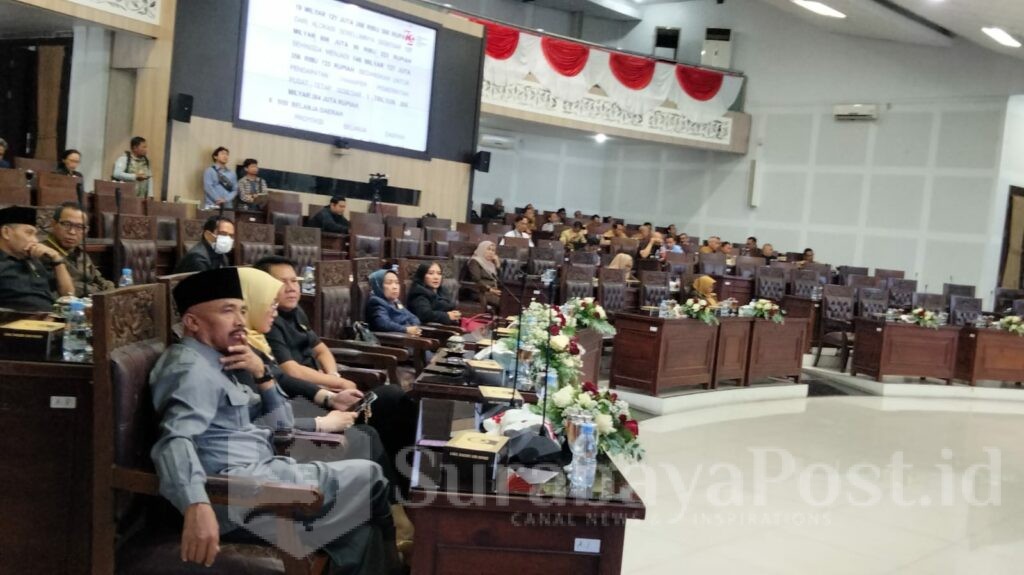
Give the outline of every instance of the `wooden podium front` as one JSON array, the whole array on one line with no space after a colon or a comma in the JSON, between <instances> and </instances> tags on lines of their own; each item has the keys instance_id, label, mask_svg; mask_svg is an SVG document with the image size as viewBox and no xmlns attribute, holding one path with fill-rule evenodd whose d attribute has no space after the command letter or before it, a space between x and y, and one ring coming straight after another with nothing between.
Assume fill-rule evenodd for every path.
<instances>
[{"instance_id":1,"label":"wooden podium front","mask_svg":"<svg viewBox=\"0 0 1024 575\"><path fill-rule=\"evenodd\" d=\"M960 327L950 326L927 328L911 324L864 318L857 318L855 322L855 344L851 375L862 373L881 381L884 376L895 375L938 378L951 383L955 374Z\"/></svg>"},{"instance_id":2,"label":"wooden podium front","mask_svg":"<svg viewBox=\"0 0 1024 575\"><path fill-rule=\"evenodd\" d=\"M773 377L791 378L799 384L801 373L807 332L810 319L788 318L780 325L769 320L757 319L753 321L750 349L746 375L748 385L761 378Z\"/></svg>"},{"instance_id":3,"label":"wooden podium front","mask_svg":"<svg viewBox=\"0 0 1024 575\"><path fill-rule=\"evenodd\" d=\"M613 360L611 368L610 388L623 387L633 388L655 396L667 391L694 386L711 387L715 363L718 328L694 319L666 319L638 313L620 313L616 316Z\"/></svg>"},{"instance_id":4,"label":"wooden podium front","mask_svg":"<svg viewBox=\"0 0 1024 575\"><path fill-rule=\"evenodd\" d=\"M1024 381L1024 337L1016 335L1004 330L988 329L979 329L972 327L961 328L957 350L956 378L967 381L972 387L977 380L991 380L1017 382Z\"/></svg>"}]
</instances>

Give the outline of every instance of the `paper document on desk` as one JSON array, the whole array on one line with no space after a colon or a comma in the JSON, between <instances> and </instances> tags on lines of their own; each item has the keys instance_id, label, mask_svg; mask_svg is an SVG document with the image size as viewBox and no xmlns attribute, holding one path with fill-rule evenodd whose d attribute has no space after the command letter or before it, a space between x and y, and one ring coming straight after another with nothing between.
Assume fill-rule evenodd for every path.
<instances>
[{"instance_id":1,"label":"paper document on desk","mask_svg":"<svg viewBox=\"0 0 1024 575\"><path fill-rule=\"evenodd\" d=\"M495 371L499 371L503 368L498 362L492 359L475 359L471 360L467 360L465 364L475 369Z\"/></svg>"},{"instance_id":2,"label":"paper document on desk","mask_svg":"<svg viewBox=\"0 0 1024 575\"><path fill-rule=\"evenodd\" d=\"M490 401L507 401L513 398L513 392L515 400L522 401L523 399L522 395L517 391L511 388L488 386L479 386L478 388L483 399Z\"/></svg>"},{"instance_id":3,"label":"paper document on desk","mask_svg":"<svg viewBox=\"0 0 1024 575\"><path fill-rule=\"evenodd\" d=\"M538 469L526 467L516 467L513 470L518 476L531 485L537 485L545 483L549 481L558 475L560 471L554 470Z\"/></svg>"}]
</instances>

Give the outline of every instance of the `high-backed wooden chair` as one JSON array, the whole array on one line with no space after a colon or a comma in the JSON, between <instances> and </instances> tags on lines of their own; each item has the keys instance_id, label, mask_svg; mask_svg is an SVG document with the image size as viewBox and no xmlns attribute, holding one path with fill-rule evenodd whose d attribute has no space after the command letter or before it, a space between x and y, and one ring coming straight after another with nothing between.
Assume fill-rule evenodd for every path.
<instances>
[{"instance_id":1,"label":"high-backed wooden chair","mask_svg":"<svg viewBox=\"0 0 1024 575\"><path fill-rule=\"evenodd\" d=\"M452 227L452 223L451 219L445 219L433 217L422 217L420 224L423 229L439 229L447 231L451 231Z\"/></svg>"},{"instance_id":2,"label":"high-backed wooden chair","mask_svg":"<svg viewBox=\"0 0 1024 575\"><path fill-rule=\"evenodd\" d=\"M625 309L627 304L627 270L622 270L602 268L599 273L598 299L611 318L616 313Z\"/></svg>"},{"instance_id":3,"label":"high-backed wooden chair","mask_svg":"<svg viewBox=\"0 0 1024 575\"><path fill-rule=\"evenodd\" d=\"M1000 288L996 288L994 295L994 311L998 313L1002 313L1006 310L1012 310L1014 301L1020 299L1024 299L1024 289Z\"/></svg>"},{"instance_id":4,"label":"high-backed wooden chair","mask_svg":"<svg viewBox=\"0 0 1024 575\"><path fill-rule=\"evenodd\" d=\"M786 293L787 277L787 270L783 268L767 266L763 266L757 269L755 285L755 295L757 298L768 299L777 302L781 302Z\"/></svg>"},{"instance_id":5,"label":"high-backed wooden chair","mask_svg":"<svg viewBox=\"0 0 1024 575\"><path fill-rule=\"evenodd\" d=\"M256 224L244 222L239 222L235 229L234 263L238 266L251 266L264 257L275 254L275 227L271 224Z\"/></svg>"},{"instance_id":6,"label":"high-backed wooden chair","mask_svg":"<svg viewBox=\"0 0 1024 575\"><path fill-rule=\"evenodd\" d=\"M876 277L886 281L886 287L888 287L888 283L890 279L904 279L905 275L905 272L901 270L895 270L876 268L874 275Z\"/></svg>"},{"instance_id":7,"label":"high-backed wooden chair","mask_svg":"<svg viewBox=\"0 0 1024 575\"><path fill-rule=\"evenodd\" d=\"M917 280L897 279L890 278L888 281L890 293L890 305L897 308L904 309L909 309L913 304L913 298L917 288Z\"/></svg>"},{"instance_id":8,"label":"high-backed wooden chair","mask_svg":"<svg viewBox=\"0 0 1024 575\"><path fill-rule=\"evenodd\" d=\"M321 230L317 228L311 228L298 225L286 227L284 239L284 255L293 261L300 271L308 266L316 266L321 259Z\"/></svg>"},{"instance_id":9,"label":"high-backed wooden chair","mask_svg":"<svg viewBox=\"0 0 1024 575\"><path fill-rule=\"evenodd\" d=\"M761 257L747 256L736 256L735 272L734 275L744 279L751 279L755 277L757 268L766 265L765 258Z\"/></svg>"},{"instance_id":10,"label":"high-backed wooden chair","mask_svg":"<svg viewBox=\"0 0 1024 575\"><path fill-rule=\"evenodd\" d=\"M873 276L869 276L856 274L850 274L845 277L846 285L856 289L865 288L870 288L881 289L887 287L887 280L883 278L878 278Z\"/></svg>"},{"instance_id":11,"label":"high-backed wooden chair","mask_svg":"<svg viewBox=\"0 0 1024 575\"><path fill-rule=\"evenodd\" d=\"M183 280L197 272L186 272L184 273L166 275L157 277L157 281L164 286L167 300L166 308L167 312L166 314L169 334L173 340L179 339L184 335L180 324L181 320L181 315L173 296L173 289Z\"/></svg>"},{"instance_id":12,"label":"high-backed wooden chair","mask_svg":"<svg viewBox=\"0 0 1024 575\"><path fill-rule=\"evenodd\" d=\"M459 232L464 234L469 237L475 234L483 234L484 230L482 224L460 222L456 224L456 230Z\"/></svg>"},{"instance_id":13,"label":"high-backed wooden chair","mask_svg":"<svg viewBox=\"0 0 1024 575\"><path fill-rule=\"evenodd\" d=\"M51 171L45 171L43 172L37 172L35 178L39 187L60 188L76 190L81 182L79 178L72 176L54 173Z\"/></svg>"},{"instance_id":14,"label":"high-backed wooden chair","mask_svg":"<svg viewBox=\"0 0 1024 575\"><path fill-rule=\"evenodd\" d=\"M857 307L857 313L858 317L875 317L879 315L884 315L889 306L888 290L884 288L876 288L864 287L858 289L856 295L858 304Z\"/></svg>"},{"instance_id":15,"label":"high-backed wooden chair","mask_svg":"<svg viewBox=\"0 0 1024 575\"><path fill-rule=\"evenodd\" d=\"M867 267L851 266L844 266L837 266L837 280L840 285L849 285L847 281L847 276L856 275L865 276L869 275L869 270Z\"/></svg>"},{"instance_id":16,"label":"high-backed wooden chair","mask_svg":"<svg viewBox=\"0 0 1024 575\"><path fill-rule=\"evenodd\" d=\"M488 222L484 228L485 232L489 234L503 235L513 229L512 225L496 222Z\"/></svg>"},{"instance_id":17,"label":"high-backed wooden chair","mask_svg":"<svg viewBox=\"0 0 1024 575\"><path fill-rule=\"evenodd\" d=\"M642 271L640 274L640 296L639 300L641 306L657 306L662 301L670 298L669 277L666 272L650 271Z\"/></svg>"},{"instance_id":18,"label":"high-backed wooden chair","mask_svg":"<svg viewBox=\"0 0 1024 575\"><path fill-rule=\"evenodd\" d=\"M350 241L349 254L352 259L357 259L370 257L378 259L382 259L385 253L384 249L385 245L384 229L383 224L360 222L352 222L350 229Z\"/></svg>"},{"instance_id":19,"label":"high-backed wooden chair","mask_svg":"<svg viewBox=\"0 0 1024 575\"><path fill-rule=\"evenodd\" d=\"M612 238L610 241L610 254L626 253L635 257L639 250L639 241L631 238Z\"/></svg>"},{"instance_id":20,"label":"high-backed wooden chair","mask_svg":"<svg viewBox=\"0 0 1024 575\"><path fill-rule=\"evenodd\" d=\"M94 179L93 189L94 193L100 195L115 195L119 189L123 196L135 197L137 185L135 182L126 182L102 180Z\"/></svg>"},{"instance_id":21,"label":"high-backed wooden chair","mask_svg":"<svg viewBox=\"0 0 1024 575\"><path fill-rule=\"evenodd\" d=\"M800 269L812 271L816 273L818 278L818 282L823 285L831 282L831 264L812 262L803 265Z\"/></svg>"},{"instance_id":22,"label":"high-backed wooden chair","mask_svg":"<svg viewBox=\"0 0 1024 575\"><path fill-rule=\"evenodd\" d=\"M558 251L550 248L540 247L530 248L528 268L530 274L539 275L550 269L559 270L563 262L564 250Z\"/></svg>"},{"instance_id":23,"label":"high-backed wooden chair","mask_svg":"<svg viewBox=\"0 0 1024 575\"><path fill-rule=\"evenodd\" d=\"M972 325L981 314L982 309L982 299L964 296L953 295L950 299L949 318L950 316L949 324L959 326Z\"/></svg>"},{"instance_id":24,"label":"high-backed wooden chair","mask_svg":"<svg viewBox=\"0 0 1024 575\"><path fill-rule=\"evenodd\" d=\"M202 240L205 222L205 220L193 219L178 219L177 244L177 260L180 261L189 250Z\"/></svg>"},{"instance_id":25,"label":"high-backed wooden chair","mask_svg":"<svg viewBox=\"0 0 1024 575\"><path fill-rule=\"evenodd\" d=\"M423 232L422 228L394 226L388 232L387 252L389 258L394 259L416 257L423 255Z\"/></svg>"},{"instance_id":26,"label":"high-backed wooden chair","mask_svg":"<svg viewBox=\"0 0 1024 575\"><path fill-rule=\"evenodd\" d=\"M913 294L912 304L914 308L921 308L938 313L948 309L945 297L941 294L936 294L917 292Z\"/></svg>"},{"instance_id":27,"label":"high-backed wooden chair","mask_svg":"<svg viewBox=\"0 0 1024 575\"><path fill-rule=\"evenodd\" d=\"M394 237L391 232L394 230L400 230L420 227L420 220L417 218L397 216L386 216L384 220L386 234L390 237Z\"/></svg>"},{"instance_id":28,"label":"high-backed wooden chair","mask_svg":"<svg viewBox=\"0 0 1024 575\"><path fill-rule=\"evenodd\" d=\"M945 283L943 285L943 292L942 294L947 304L949 304L952 296L960 296L970 298L975 298L975 285L968 285Z\"/></svg>"},{"instance_id":29,"label":"high-backed wooden chair","mask_svg":"<svg viewBox=\"0 0 1024 575\"><path fill-rule=\"evenodd\" d=\"M96 358L93 391L92 557L93 573L148 573L152 574L193 572L180 561L181 517L177 512L159 514L169 507L159 495L159 482L149 453L158 436L159 417L153 409L148 375L168 343L165 285L150 283L94 295L94 353ZM211 502L216 505L238 505L272 513L281 519L281 533L288 531L296 516L310 516L321 508L324 495L310 486L211 474L204 485ZM242 573L298 575L323 573L327 565L327 555L318 552L301 559L254 539L233 542L230 534L221 538L221 550L212 568L196 567L194 571L222 575ZM131 509L145 508L149 516L140 529L133 529Z\"/></svg>"},{"instance_id":30,"label":"high-backed wooden chair","mask_svg":"<svg viewBox=\"0 0 1024 575\"><path fill-rule=\"evenodd\" d=\"M144 202L144 210L145 214L155 218L157 227L157 239L167 241L177 241L178 224L178 220L188 218L188 205L184 204L168 202L164 202L152 199L146 199Z\"/></svg>"},{"instance_id":31,"label":"high-backed wooden chair","mask_svg":"<svg viewBox=\"0 0 1024 575\"><path fill-rule=\"evenodd\" d=\"M357 226L365 224L378 225L382 226L381 236L383 236L383 231L384 219L382 215L378 213L350 212L350 226Z\"/></svg>"},{"instance_id":32,"label":"high-backed wooden chair","mask_svg":"<svg viewBox=\"0 0 1024 575\"><path fill-rule=\"evenodd\" d=\"M72 188L55 187L39 187L36 193L37 197L36 206L54 207L66 202L77 202L77 194L76 190Z\"/></svg>"},{"instance_id":33,"label":"high-backed wooden chair","mask_svg":"<svg viewBox=\"0 0 1024 575\"><path fill-rule=\"evenodd\" d=\"M855 296L854 288L846 286L826 285L823 290L821 313L821 320L819 326L819 345L815 356L814 365L818 366L823 348L827 346L839 349L839 355L841 364L840 371L845 373L851 349L854 344L853 321L855 310Z\"/></svg>"},{"instance_id":34,"label":"high-backed wooden chair","mask_svg":"<svg viewBox=\"0 0 1024 575\"><path fill-rule=\"evenodd\" d=\"M0 168L0 187L9 188L29 188L28 181L28 176L25 170L21 169Z\"/></svg>"},{"instance_id":35,"label":"high-backed wooden chair","mask_svg":"<svg viewBox=\"0 0 1024 575\"><path fill-rule=\"evenodd\" d=\"M110 195L94 195L93 225L97 230L99 237L104 238L111 238L115 235L113 229L115 216L118 212L118 204L116 196ZM126 195L122 195L120 202L120 214L145 215L144 201L140 198Z\"/></svg>"},{"instance_id":36,"label":"high-backed wooden chair","mask_svg":"<svg viewBox=\"0 0 1024 575\"><path fill-rule=\"evenodd\" d=\"M719 253L702 253L698 255L699 269L700 273L707 275L718 276L722 276L726 275L727 266L725 254Z\"/></svg>"},{"instance_id":37,"label":"high-backed wooden chair","mask_svg":"<svg viewBox=\"0 0 1024 575\"><path fill-rule=\"evenodd\" d=\"M284 195L274 194L269 197L267 204L267 223L275 226L275 243L283 243L286 228L292 226L302 226L303 222L302 210L302 206L298 198L290 195Z\"/></svg>"},{"instance_id":38,"label":"high-backed wooden chair","mask_svg":"<svg viewBox=\"0 0 1024 575\"><path fill-rule=\"evenodd\" d=\"M800 269L794 271L791 277L791 290L792 294L799 297L808 298L812 296L814 289L820 286L818 274L813 270Z\"/></svg>"},{"instance_id":39,"label":"high-backed wooden chair","mask_svg":"<svg viewBox=\"0 0 1024 575\"><path fill-rule=\"evenodd\" d=\"M156 270L158 251L156 240L156 225L154 217L128 214L118 214L115 219L115 275L120 275L120 270L127 268L132 270L134 283L139 284L155 283L157 277Z\"/></svg>"},{"instance_id":40,"label":"high-backed wooden chair","mask_svg":"<svg viewBox=\"0 0 1024 575\"><path fill-rule=\"evenodd\" d=\"M561 300L563 303L573 298L582 298L593 297L595 291L594 280L597 275L597 269L595 265L581 264L570 264L564 269L561 292L562 296Z\"/></svg>"}]
</instances>

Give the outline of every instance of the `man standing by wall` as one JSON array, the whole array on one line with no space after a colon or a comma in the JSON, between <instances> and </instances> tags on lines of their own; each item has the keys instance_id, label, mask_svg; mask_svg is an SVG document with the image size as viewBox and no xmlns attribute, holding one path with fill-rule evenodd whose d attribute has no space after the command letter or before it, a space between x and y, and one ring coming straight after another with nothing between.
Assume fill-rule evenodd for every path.
<instances>
[{"instance_id":1,"label":"man standing by wall","mask_svg":"<svg viewBox=\"0 0 1024 575\"><path fill-rule=\"evenodd\" d=\"M149 197L150 191L149 183L152 176L148 156L148 144L144 138L137 136L131 139L130 145L131 149L118 158L113 169L113 180L132 183L136 183L136 196L142 198Z\"/></svg>"}]
</instances>

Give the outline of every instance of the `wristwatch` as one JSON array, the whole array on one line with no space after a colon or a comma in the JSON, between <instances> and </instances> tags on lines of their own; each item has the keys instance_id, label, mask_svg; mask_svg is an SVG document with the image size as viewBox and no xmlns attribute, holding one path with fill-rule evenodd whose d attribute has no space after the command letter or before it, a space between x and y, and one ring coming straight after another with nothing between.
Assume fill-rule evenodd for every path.
<instances>
[{"instance_id":1,"label":"wristwatch","mask_svg":"<svg viewBox=\"0 0 1024 575\"><path fill-rule=\"evenodd\" d=\"M254 380L257 384L265 383L274 379L274 377L270 369L265 367L265 371L263 375L259 377Z\"/></svg>"},{"instance_id":2,"label":"wristwatch","mask_svg":"<svg viewBox=\"0 0 1024 575\"><path fill-rule=\"evenodd\" d=\"M335 394L328 392L324 397L321 407L325 409L330 409L331 402Z\"/></svg>"},{"instance_id":3,"label":"wristwatch","mask_svg":"<svg viewBox=\"0 0 1024 575\"><path fill-rule=\"evenodd\" d=\"M51 265L55 267L61 265L66 265L66 262L67 263L65 258L59 258L51 261Z\"/></svg>"}]
</instances>

